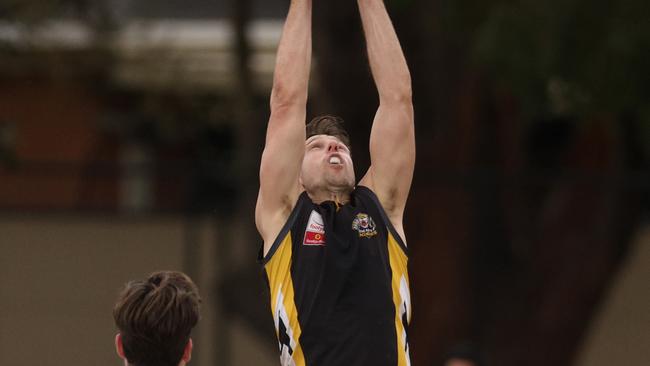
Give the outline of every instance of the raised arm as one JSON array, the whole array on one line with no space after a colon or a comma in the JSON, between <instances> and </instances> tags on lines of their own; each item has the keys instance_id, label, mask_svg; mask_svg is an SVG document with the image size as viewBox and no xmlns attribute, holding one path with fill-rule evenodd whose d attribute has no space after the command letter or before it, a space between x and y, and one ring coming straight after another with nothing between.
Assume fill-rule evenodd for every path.
<instances>
[{"instance_id":1,"label":"raised arm","mask_svg":"<svg viewBox=\"0 0 650 366\"><path fill-rule=\"evenodd\" d=\"M311 25L312 11L312 0L292 0L278 49L270 105L271 111L267 129L266 141L260 168L260 188L256 208L256 225L265 242L265 252L283 226L295 204L300 191L298 182L304 151L306 107L312 47Z\"/></svg>"},{"instance_id":2,"label":"raised arm","mask_svg":"<svg viewBox=\"0 0 650 366\"><path fill-rule=\"evenodd\" d=\"M370 187L377 195L393 224L403 237L402 217L412 179L415 157L414 118L411 87L411 79L407 64L398 39L386 9L382 0L358 0L359 7L366 39L368 55L373 77L378 90L380 104L373 123L370 139L371 166L359 184Z\"/></svg>"}]
</instances>

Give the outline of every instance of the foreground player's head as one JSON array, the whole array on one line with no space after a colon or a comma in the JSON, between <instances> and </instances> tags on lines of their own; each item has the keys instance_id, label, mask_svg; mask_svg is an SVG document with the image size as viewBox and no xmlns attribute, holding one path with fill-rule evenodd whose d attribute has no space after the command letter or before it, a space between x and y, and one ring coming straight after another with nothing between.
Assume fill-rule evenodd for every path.
<instances>
[{"instance_id":1,"label":"foreground player's head","mask_svg":"<svg viewBox=\"0 0 650 366\"><path fill-rule=\"evenodd\" d=\"M192 349L191 331L199 319L199 309L201 300L196 286L188 276L180 272L162 271L151 274L147 279L128 282L118 298L113 310L114 319L119 331L115 341L118 355L125 360L125 365L136 366L182 366L190 361Z\"/></svg>"},{"instance_id":2,"label":"foreground player's head","mask_svg":"<svg viewBox=\"0 0 650 366\"><path fill-rule=\"evenodd\" d=\"M354 188L355 182L354 168L351 156L349 137L343 126L343 119L334 116L326 115L315 118L307 124L306 129L305 154L303 160L300 178L300 182L307 192L314 192L319 190L349 192Z\"/></svg>"},{"instance_id":3,"label":"foreground player's head","mask_svg":"<svg viewBox=\"0 0 650 366\"><path fill-rule=\"evenodd\" d=\"M444 366L481 366L482 364L480 355L474 344L470 342L466 342L457 345L448 353L445 359Z\"/></svg>"}]
</instances>

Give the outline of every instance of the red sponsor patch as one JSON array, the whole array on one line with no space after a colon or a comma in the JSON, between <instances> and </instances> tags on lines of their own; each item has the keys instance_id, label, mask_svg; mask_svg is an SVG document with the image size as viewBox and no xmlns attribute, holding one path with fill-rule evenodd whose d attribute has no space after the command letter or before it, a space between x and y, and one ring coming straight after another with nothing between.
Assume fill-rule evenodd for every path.
<instances>
[{"instance_id":1,"label":"red sponsor patch","mask_svg":"<svg viewBox=\"0 0 650 366\"><path fill-rule=\"evenodd\" d=\"M305 233L304 244L307 245L325 245L325 235L323 234L310 231L306 231Z\"/></svg>"},{"instance_id":2,"label":"red sponsor patch","mask_svg":"<svg viewBox=\"0 0 650 366\"><path fill-rule=\"evenodd\" d=\"M326 244L325 237L324 223L321 215L313 210L308 221L303 241L303 245L316 245L323 246Z\"/></svg>"}]
</instances>

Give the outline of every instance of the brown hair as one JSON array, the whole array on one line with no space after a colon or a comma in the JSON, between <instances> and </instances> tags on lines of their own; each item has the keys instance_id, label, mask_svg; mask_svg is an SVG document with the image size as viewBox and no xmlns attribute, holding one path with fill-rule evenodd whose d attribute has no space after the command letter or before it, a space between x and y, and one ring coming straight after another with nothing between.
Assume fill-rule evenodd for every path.
<instances>
[{"instance_id":1,"label":"brown hair","mask_svg":"<svg viewBox=\"0 0 650 366\"><path fill-rule=\"evenodd\" d=\"M180 272L168 271L153 272L146 280L128 282L118 298L113 310L113 317L122 337L123 350L128 363L137 366L177 366L182 358L186 346L189 340L192 328L196 325L199 319L199 309L201 300L196 286L188 276Z\"/></svg>"},{"instance_id":2,"label":"brown hair","mask_svg":"<svg viewBox=\"0 0 650 366\"><path fill-rule=\"evenodd\" d=\"M344 127L344 120L339 117L331 115L322 115L311 120L306 126L306 137L307 139L315 135L327 135L336 137L350 149L351 148L349 136Z\"/></svg>"}]
</instances>

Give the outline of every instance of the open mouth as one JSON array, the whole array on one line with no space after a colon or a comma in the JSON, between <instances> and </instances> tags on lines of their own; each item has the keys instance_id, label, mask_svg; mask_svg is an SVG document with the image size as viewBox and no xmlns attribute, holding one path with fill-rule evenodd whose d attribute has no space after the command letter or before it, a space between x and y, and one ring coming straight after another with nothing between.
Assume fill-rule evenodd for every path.
<instances>
[{"instance_id":1,"label":"open mouth","mask_svg":"<svg viewBox=\"0 0 650 366\"><path fill-rule=\"evenodd\" d=\"M336 156L331 156L329 159L329 164L334 165L338 165L342 164L342 161L340 157Z\"/></svg>"}]
</instances>

